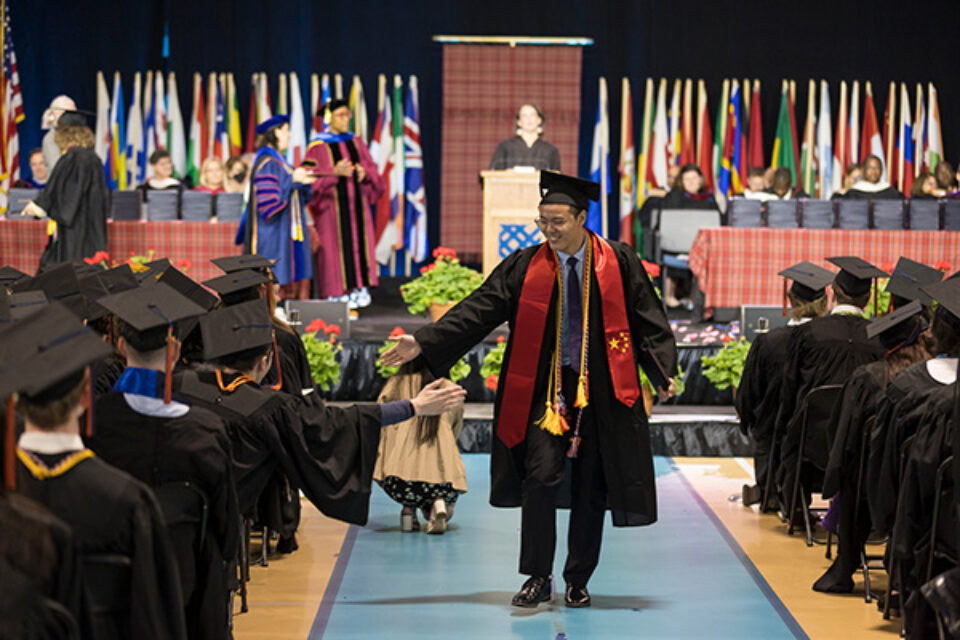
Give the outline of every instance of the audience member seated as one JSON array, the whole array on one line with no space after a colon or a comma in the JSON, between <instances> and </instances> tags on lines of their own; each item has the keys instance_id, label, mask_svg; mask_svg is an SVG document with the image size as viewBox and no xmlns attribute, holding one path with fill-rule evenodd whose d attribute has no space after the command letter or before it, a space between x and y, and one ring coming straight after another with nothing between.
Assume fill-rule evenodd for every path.
<instances>
[{"instance_id":1,"label":"audience member seated","mask_svg":"<svg viewBox=\"0 0 960 640\"><path fill-rule=\"evenodd\" d=\"M225 192L224 166L220 159L212 156L204 160L201 167L199 179L199 185L195 187L195 190L213 194Z\"/></svg>"},{"instance_id":2,"label":"audience member seated","mask_svg":"<svg viewBox=\"0 0 960 640\"><path fill-rule=\"evenodd\" d=\"M42 189L45 187L48 177L48 173L41 148L35 148L29 152L29 163L31 171L31 176L19 179L13 184L13 188Z\"/></svg>"},{"instance_id":3,"label":"audience member seated","mask_svg":"<svg viewBox=\"0 0 960 640\"><path fill-rule=\"evenodd\" d=\"M233 156L227 160L225 167L226 175L226 179L224 185L224 190L229 193L244 193L248 183L249 167L245 161L239 156Z\"/></svg>"},{"instance_id":4,"label":"audience member seated","mask_svg":"<svg viewBox=\"0 0 960 640\"><path fill-rule=\"evenodd\" d=\"M879 157L870 154L864 162L863 178L855 183L841 196L848 199L865 199L869 200L884 199L903 199L903 194L883 179L883 164Z\"/></svg>"},{"instance_id":5,"label":"audience member seated","mask_svg":"<svg viewBox=\"0 0 960 640\"><path fill-rule=\"evenodd\" d=\"M798 198L807 198L810 196L799 188L793 189L793 178L790 170L784 167L780 167L775 170L771 189L767 190L768 199L788 200Z\"/></svg>"},{"instance_id":6,"label":"audience member seated","mask_svg":"<svg viewBox=\"0 0 960 640\"><path fill-rule=\"evenodd\" d=\"M909 198L914 199L936 199L942 195L942 191L938 187L937 177L927 171L923 171L915 180L910 190Z\"/></svg>"},{"instance_id":7,"label":"audience member seated","mask_svg":"<svg viewBox=\"0 0 960 640\"><path fill-rule=\"evenodd\" d=\"M160 190L175 189L182 192L183 187L182 183L173 176L173 166L170 153L163 149L158 149L151 154L149 158L150 169L152 173L152 177L138 187L143 193L143 199L146 200L147 196L146 192L150 190Z\"/></svg>"},{"instance_id":8,"label":"audience member seated","mask_svg":"<svg viewBox=\"0 0 960 640\"><path fill-rule=\"evenodd\" d=\"M934 169L934 173L937 183L937 188L940 190L939 197L957 191L958 187L957 179L955 175L953 166L948 161L940 161Z\"/></svg>"},{"instance_id":9,"label":"audience member seated","mask_svg":"<svg viewBox=\"0 0 960 640\"><path fill-rule=\"evenodd\" d=\"M831 199L838 199L843 197L850 188L862 179L863 175L863 165L856 163L851 163L847 168L844 174L843 181L843 185L841 189L833 192Z\"/></svg>"},{"instance_id":10,"label":"audience member seated","mask_svg":"<svg viewBox=\"0 0 960 640\"><path fill-rule=\"evenodd\" d=\"M747 173L747 185L744 191L744 198L765 201L772 198L771 194L766 190L765 183L765 169L762 167L751 167Z\"/></svg>"},{"instance_id":11,"label":"audience member seated","mask_svg":"<svg viewBox=\"0 0 960 640\"><path fill-rule=\"evenodd\" d=\"M717 209L717 205L712 192L706 188L703 174L697 165L691 163L685 165L680 168L678 177L670 191L664 198L661 209Z\"/></svg>"}]
</instances>

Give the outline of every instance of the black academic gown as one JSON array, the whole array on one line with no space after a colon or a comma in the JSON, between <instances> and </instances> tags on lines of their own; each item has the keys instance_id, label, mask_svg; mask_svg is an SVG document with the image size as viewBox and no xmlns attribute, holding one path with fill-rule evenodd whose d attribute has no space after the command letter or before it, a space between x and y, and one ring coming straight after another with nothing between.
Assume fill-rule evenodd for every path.
<instances>
[{"instance_id":1,"label":"black academic gown","mask_svg":"<svg viewBox=\"0 0 960 640\"><path fill-rule=\"evenodd\" d=\"M781 390L777 424L778 432L783 434L779 466L776 477L783 489L783 497L790 498L797 459L800 454L799 444L803 413L802 408L805 396L817 386L845 383L859 366L881 359L885 351L877 339L867 339L866 330L869 321L857 315L835 314L813 320L795 329L788 340L787 358ZM825 432L808 433L805 449L820 461L821 471L825 469L829 454L829 445Z\"/></svg>"},{"instance_id":2,"label":"black academic gown","mask_svg":"<svg viewBox=\"0 0 960 640\"><path fill-rule=\"evenodd\" d=\"M849 189L843 194L842 198L847 199L870 200L889 199L904 199L904 195L892 185L879 191L863 191L856 189Z\"/></svg>"},{"instance_id":3,"label":"black academic gown","mask_svg":"<svg viewBox=\"0 0 960 640\"><path fill-rule=\"evenodd\" d=\"M229 592L232 581L230 570L236 557L239 543L240 517L234 483L229 441L220 418L208 411L193 406L184 416L167 418L145 414L131 408L123 393L111 392L96 402L96 434L87 443L99 457L151 487L159 487L165 484L187 482L202 491L207 501L207 522L203 545L198 550L194 531L174 527L170 532L177 558L190 638L228 638Z\"/></svg>"},{"instance_id":4,"label":"black academic gown","mask_svg":"<svg viewBox=\"0 0 960 640\"><path fill-rule=\"evenodd\" d=\"M594 274L591 286L590 307L589 381L591 406L595 409L603 474L606 481L606 507L612 511L614 526L637 526L651 524L657 520L655 480L648 426L642 401L629 408L616 399L608 366L603 335L599 287ZM446 375L452 365L473 346L503 322L509 322L513 331L521 299L520 294L528 266L540 245L515 251L500 264L477 290L445 314L441 320L418 330L415 335L431 372L438 377ZM675 375L677 359L675 340L662 306L635 252L627 244L610 242L617 256L626 298L625 305L634 345L649 344L655 356L668 375ZM517 507L521 505L521 489L527 445L523 442L510 449L495 435L492 446L490 503L497 507ZM543 415L554 344L548 336L541 346L536 380L527 424L532 424ZM500 384L496 397L494 424L495 433L500 414L517 408L501 406L504 384ZM555 327L556 285L555 284L545 327ZM507 344L502 371L507 373L514 344L511 339ZM656 365L641 357L644 368L653 378Z\"/></svg>"},{"instance_id":5,"label":"black academic gown","mask_svg":"<svg viewBox=\"0 0 960 640\"><path fill-rule=\"evenodd\" d=\"M774 441L774 430L779 404L783 371L786 364L788 340L796 325L788 325L757 335L749 350L736 396L736 407L740 420L741 431L752 438L754 443L754 460L757 486L765 487L770 455L776 457L779 443Z\"/></svg>"},{"instance_id":6,"label":"black academic gown","mask_svg":"<svg viewBox=\"0 0 960 640\"><path fill-rule=\"evenodd\" d=\"M131 563L129 576L93 569L87 561L84 566L84 592L95 638L99 640L136 638L181 639L186 636L183 602L175 556L156 500L149 488L125 473L92 456L73 465L67 464L51 478L39 479L19 460L17 467L17 487L22 494L44 505L71 527L80 554L85 557L95 554L114 554L128 557ZM98 593L121 606L120 610L96 615L91 609L92 600ZM35 454L50 470L69 460L72 453L50 455Z\"/></svg>"},{"instance_id":7,"label":"black academic gown","mask_svg":"<svg viewBox=\"0 0 960 640\"><path fill-rule=\"evenodd\" d=\"M57 222L56 240L51 238L40 259L40 267L52 264L91 257L98 251L107 251L107 231L106 222L110 199L101 160L92 149L72 147L60 157L51 173L46 188L40 192L36 200L37 205L44 209L52 220Z\"/></svg>"},{"instance_id":8,"label":"black academic gown","mask_svg":"<svg viewBox=\"0 0 960 640\"><path fill-rule=\"evenodd\" d=\"M174 377L177 398L188 404L208 409L222 419L231 443L240 513L249 513L276 469L281 469L290 480L294 490L300 489L313 504L327 516L361 526L367 522L373 470L379 445L381 418L379 406L354 406L342 408L327 406L317 392L304 397L295 397L249 382L239 385L232 392L221 389L214 370L183 370ZM222 380L224 388L238 378L237 374L223 373Z\"/></svg>"}]
</instances>

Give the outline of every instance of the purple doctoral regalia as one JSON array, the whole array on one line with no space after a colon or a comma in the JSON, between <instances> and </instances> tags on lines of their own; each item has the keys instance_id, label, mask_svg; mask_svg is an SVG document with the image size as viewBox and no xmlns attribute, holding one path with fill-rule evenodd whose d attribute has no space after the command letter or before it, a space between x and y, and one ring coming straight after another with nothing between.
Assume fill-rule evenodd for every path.
<instances>
[{"instance_id":1,"label":"purple doctoral regalia","mask_svg":"<svg viewBox=\"0 0 960 640\"><path fill-rule=\"evenodd\" d=\"M264 146L258 151L253 163L254 167L249 189L247 206L237 234L237 244L244 244L244 253L254 253L277 261L272 269L279 284L283 285L311 278L312 274L310 247L308 242L305 213L302 209L300 189L302 185L293 181L292 169L278 152L270 147Z\"/></svg>"},{"instance_id":2,"label":"purple doctoral regalia","mask_svg":"<svg viewBox=\"0 0 960 640\"><path fill-rule=\"evenodd\" d=\"M320 297L341 296L350 291L377 284L377 267L374 257L375 240L373 218L371 209L384 191L383 181L364 143L349 133L341 134L322 133L308 147L306 158L317 163L317 172L322 175L313 183L310 207L320 242L317 260L317 282ZM333 175L333 168L342 158L362 167L366 173L362 181L355 175L347 177Z\"/></svg>"}]
</instances>

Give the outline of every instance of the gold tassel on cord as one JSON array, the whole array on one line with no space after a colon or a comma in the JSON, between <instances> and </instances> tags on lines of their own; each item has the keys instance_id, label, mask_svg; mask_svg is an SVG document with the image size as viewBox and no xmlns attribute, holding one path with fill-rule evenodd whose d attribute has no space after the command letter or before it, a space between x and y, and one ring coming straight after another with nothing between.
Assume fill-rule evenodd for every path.
<instances>
[{"instance_id":1,"label":"gold tassel on cord","mask_svg":"<svg viewBox=\"0 0 960 640\"><path fill-rule=\"evenodd\" d=\"M546 409L542 417L535 423L542 429L553 435L562 435L564 432L565 421L561 425L562 418L556 409L554 405L550 403L546 403Z\"/></svg>"},{"instance_id":2,"label":"gold tassel on cord","mask_svg":"<svg viewBox=\"0 0 960 640\"><path fill-rule=\"evenodd\" d=\"M576 399L574 406L577 408L581 409L585 408L588 404L587 379L585 375L581 374L578 380Z\"/></svg>"}]
</instances>

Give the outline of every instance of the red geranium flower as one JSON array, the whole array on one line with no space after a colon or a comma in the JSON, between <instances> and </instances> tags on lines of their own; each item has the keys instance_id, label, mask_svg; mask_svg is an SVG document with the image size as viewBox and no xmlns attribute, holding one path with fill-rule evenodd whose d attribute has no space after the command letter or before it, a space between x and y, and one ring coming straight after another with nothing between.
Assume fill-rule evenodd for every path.
<instances>
[{"instance_id":1,"label":"red geranium flower","mask_svg":"<svg viewBox=\"0 0 960 640\"><path fill-rule=\"evenodd\" d=\"M338 337L341 335L341 328L337 325L331 324L324 327L324 332L328 334L333 334Z\"/></svg>"},{"instance_id":2,"label":"red geranium flower","mask_svg":"<svg viewBox=\"0 0 960 640\"><path fill-rule=\"evenodd\" d=\"M892 273L894 269L894 265L891 262L887 261L882 264L880 268L884 271L888 273Z\"/></svg>"},{"instance_id":3,"label":"red geranium flower","mask_svg":"<svg viewBox=\"0 0 960 640\"><path fill-rule=\"evenodd\" d=\"M433 270L435 267L435 263L432 263L421 268L420 271L421 274L424 274L428 272Z\"/></svg>"},{"instance_id":4,"label":"red geranium flower","mask_svg":"<svg viewBox=\"0 0 960 640\"><path fill-rule=\"evenodd\" d=\"M390 332L389 338L393 339L405 334L404 328L397 326Z\"/></svg>"},{"instance_id":5,"label":"red geranium flower","mask_svg":"<svg viewBox=\"0 0 960 640\"><path fill-rule=\"evenodd\" d=\"M506 340L505 336L501 335L497 337L497 341L498 343L502 343Z\"/></svg>"},{"instance_id":6,"label":"red geranium flower","mask_svg":"<svg viewBox=\"0 0 960 640\"><path fill-rule=\"evenodd\" d=\"M498 387L498 374L490 374L485 381L485 386L491 390L496 391Z\"/></svg>"},{"instance_id":7,"label":"red geranium flower","mask_svg":"<svg viewBox=\"0 0 960 640\"><path fill-rule=\"evenodd\" d=\"M659 265L645 260L641 260L642 264L645 270L650 277L655 278L660 276L661 269Z\"/></svg>"},{"instance_id":8,"label":"red geranium flower","mask_svg":"<svg viewBox=\"0 0 960 640\"><path fill-rule=\"evenodd\" d=\"M109 264L110 260L109 254L106 251L102 250L96 252L92 257L88 257L83 259L86 264L93 265L99 264L105 262Z\"/></svg>"},{"instance_id":9,"label":"red geranium flower","mask_svg":"<svg viewBox=\"0 0 960 640\"><path fill-rule=\"evenodd\" d=\"M457 258L457 254L455 250L447 247L439 246L432 252L432 256L436 259L442 259L446 258L451 260Z\"/></svg>"},{"instance_id":10,"label":"red geranium flower","mask_svg":"<svg viewBox=\"0 0 960 640\"><path fill-rule=\"evenodd\" d=\"M305 327L305 330L308 333L315 333L319 331L324 331L327 326L325 322L322 318L318 318Z\"/></svg>"},{"instance_id":11,"label":"red geranium flower","mask_svg":"<svg viewBox=\"0 0 960 640\"><path fill-rule=\"evenodd\" d=\"M176 265L177 268L185 272L189 271L192 266L192 262L188 259L184 259L179 261Z\"/></svg>"},{"instance_id":12,"label":"red geranium flower","mask_svg":"<svg viewBox=\"0 0 960 640\"><path fill-rule=\"evenodd\" d=\"M945 260L941 260L934 265L934 268L946 272L952 271L952 265Z\"/></svg>"}]
</instances>

